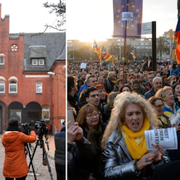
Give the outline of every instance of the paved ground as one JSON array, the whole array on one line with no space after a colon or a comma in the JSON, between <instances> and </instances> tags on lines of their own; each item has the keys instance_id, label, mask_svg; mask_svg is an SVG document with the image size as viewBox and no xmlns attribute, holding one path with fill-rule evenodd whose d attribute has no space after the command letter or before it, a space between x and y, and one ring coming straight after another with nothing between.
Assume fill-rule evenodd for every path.
<instances>
[{"instance_id":1,"label":"paved ground","mask_svg":"<svg viewBox=\"0 0 180 180\"><path fill-rule=\"evenodd\" d=\"M43 163L42 156L42 150L39 145L35 153L34 162L34 164L35 170L37 174L37 180L51 180L51 178L48 170L48 166L45 166L41 163ZM54 152L55 148L54 143L54 136L47 136L49 137L48 140L50 149L48 152L47 150L48 158L52 172L53 178L53 180L56 180L56 174L54 160ZM3 169L4 157L4 148L1 142L1 140L2 134L0 134L0 168L0 180L1 180L5 179L2 173ZM33 180L35 179L33 174L31 172L30 175L27 176L26 180ZM29 165L29 159L27 155L27 161ZM35 143L31 144L35 147L36 144ZM47 149L46 143L45 146Z\"/></svg>"}]
</instances>

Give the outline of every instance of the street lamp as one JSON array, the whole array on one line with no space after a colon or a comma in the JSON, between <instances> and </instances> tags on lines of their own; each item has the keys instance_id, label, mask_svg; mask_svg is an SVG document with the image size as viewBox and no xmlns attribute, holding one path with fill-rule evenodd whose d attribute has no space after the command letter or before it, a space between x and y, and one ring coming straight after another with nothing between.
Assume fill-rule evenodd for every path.
<instances>
[{"instance_id":1,"label":"street lamp","mask_svg":"<svg viewBox=\"0 0 180 180\"><path fill-rule=\"evenodd\" d=\"M50 115L50 119L51 125L50 123L51 127L51 134L52 132L52 75L56 75L56 73L50 71L46 73L49 75L50 75L50 104L51 108Z\"/></svg>"}]
</instances>

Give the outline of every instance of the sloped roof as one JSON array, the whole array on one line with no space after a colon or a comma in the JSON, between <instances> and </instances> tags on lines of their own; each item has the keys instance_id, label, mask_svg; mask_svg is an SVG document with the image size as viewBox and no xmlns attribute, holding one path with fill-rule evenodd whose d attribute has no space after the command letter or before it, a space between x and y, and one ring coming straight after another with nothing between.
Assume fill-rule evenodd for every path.
<instances>
[{"instance_id":1,"label":"sloped roof","mask_svg":"<svg viewBox=\"0 0 180 180\"><path fill-rule=\"evenodd\" d=\"M58 57L65 57L66 41L66 33L64 32L60 32L58 33L48 33L38 34L36 35L32 33L24 33L24 54L25 64L24 71L27 72L44 72L49 71L52 65L57 58ZM32 66L30 62L30 47L34 47L38 49L38 47L41 47L44 46L46 47L46 65L44 66Z\"/></svg>"}]
</instances>

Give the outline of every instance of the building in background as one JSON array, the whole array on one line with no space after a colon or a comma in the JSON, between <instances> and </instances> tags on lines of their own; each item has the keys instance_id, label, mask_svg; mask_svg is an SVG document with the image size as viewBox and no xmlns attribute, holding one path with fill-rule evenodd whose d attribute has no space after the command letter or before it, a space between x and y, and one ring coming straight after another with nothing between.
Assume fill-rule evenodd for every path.
<instances>
[{"instance_id":1,"label":"building in background","mask_svg":"<svg viewBox=\"0 0 180 180\"><path fill-rule=\"evenodd\" d=\"M17 34L9 34L9 16L5 16L3 20L0 13L0 85L0 133L3 133L7 129L8 121L11 117L18 117L19 123L28 122L34 123L37 121L44 119L48 128L54 132L61 129L61 122L65 120L65 54L66 35L64 32L60 33L53 33L33 34L29 33ZM51 71L57 71L56 75L54 76L49 73ZM62 79L61 83L59 83L58 79ZM56 124L52 123L55 118ZM62 109L56 113L58 108ZM62 102L57 104L57 101ZM0 6L0 11L1 13L1 4ZM62 98L59 101L58 98Z\"/></svg>"}]
</instances>

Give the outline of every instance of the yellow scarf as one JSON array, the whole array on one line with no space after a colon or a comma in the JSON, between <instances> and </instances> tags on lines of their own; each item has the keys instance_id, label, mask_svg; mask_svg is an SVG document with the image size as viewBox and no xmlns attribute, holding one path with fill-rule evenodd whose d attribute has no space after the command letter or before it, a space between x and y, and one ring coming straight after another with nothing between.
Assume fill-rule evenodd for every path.
<instances>
[{"instance_id":1,"label":"yellow scarf","mask_svg":"<svg viewBox=\"0 0 180 180\"><path fill-rule=\"evenodd\" d=\"M122 125L122 134L126 144L129 152L133 159L139 159L149 150L146 147L146 143L144 133L145 130L149 130L150 128L150 123L148 119L145 119L142 127L140 131L136 132L134 132L127 127L127 125Z\"/></svg>"}]
</instances>

